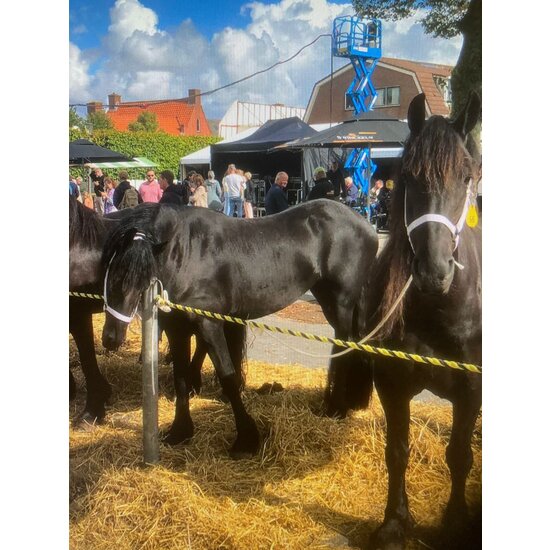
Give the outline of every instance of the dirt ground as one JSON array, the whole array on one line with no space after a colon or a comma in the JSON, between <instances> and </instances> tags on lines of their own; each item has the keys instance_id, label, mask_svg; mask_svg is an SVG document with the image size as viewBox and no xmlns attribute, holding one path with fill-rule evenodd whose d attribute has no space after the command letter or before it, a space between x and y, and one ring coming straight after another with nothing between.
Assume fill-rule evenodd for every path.
<instances>
[{"instance_id":1,"label":"dirt ground","mask_svg":"<svg viewBox=\"0 0 550 550\"><path fill-rule=\"evenodd\" d=\"M286 319L291 319L297 321L313 324L328 324L319 304L315 302L299 301L276 313L277 316Z\"/></svg>"}]
</instances>

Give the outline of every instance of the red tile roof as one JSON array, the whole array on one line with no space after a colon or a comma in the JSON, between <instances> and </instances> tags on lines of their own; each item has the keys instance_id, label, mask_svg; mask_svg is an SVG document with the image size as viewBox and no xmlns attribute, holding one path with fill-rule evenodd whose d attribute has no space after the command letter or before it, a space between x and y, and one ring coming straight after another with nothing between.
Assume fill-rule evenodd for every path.
<instances>
[{"instance_id":1,"label":"red tile roof","mask_svg":"<svg viewBox=\"0 0 550 550\"><path fill-rule=\"evenodd\" d=\"M414 72L421 88L425 94L427 103L432 115L436 114L448 116L450 112L449 108L437 86L434 80L434 76L450 77L453 69L452 66L398 59L383 57L380 60L381 63Z\"/></svg>"},{"instance_id":2,"label":"red tile roof","mask_svg":"<svg viewBox=\"0 0 550 550\"><path fill-rule=\"evenodd\" d=\"M122 102L117 105L115 110L108 110L107 114L112 121L116 130L123 131L128 131L128 124L135 121L142 112L147 111L156 114L157 120L160 128L169 134L174 135L182 135L181 127L185 128L184 129L183 135L210 135L210 131L207 124L202 122L204 114L200 105L190 105L182 101L137 101L133 102ZM196 132L195 122L197 117L201 120L201 128L200 132Z\"/></svg>"}]
</instances>

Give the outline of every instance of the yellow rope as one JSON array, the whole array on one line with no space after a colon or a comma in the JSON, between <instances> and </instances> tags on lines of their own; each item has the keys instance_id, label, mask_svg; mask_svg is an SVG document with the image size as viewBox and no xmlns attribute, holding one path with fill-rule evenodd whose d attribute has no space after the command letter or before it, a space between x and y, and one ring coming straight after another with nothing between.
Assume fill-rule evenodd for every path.
<instances>
[{"instance_id":1,"label":"yellow rope","mask_svg":"<svg viewBox=\"0 0 550 550\"><path fill-rule=\"evenodd\" d=\"M187 306L178 305L164 299L160 295L155 297L156 304L160 306L166 306L170 308L207 317L213 319L230 322L272 332L298 337L351 349L384 356L396 358L439 367L446 367L478 374L482 373L481 367L473 364L422 356L373 346L365 344L342 340L289 329L282 327L268 325L252 320L245 320L230 316ZM83 298L98 299L102 300L104 296L86 293L69 292L70 296Z\"/></svg>"},{"instance_id":2,"label":"yellow rope","mask_svg":"<svg viewBox=\"0 0 550 550\"><path fill-rule=\"evenodd\" d=\"M429 357L425 357L400 351L396 351L364 344L337 339L289 329L282 327L268 325L252 320L244 320L224 314L215 313L188 306L183 306L175 304L158 296L155 298L157 305L165 306L182 311L195 314L213 319L235 323L272 332L298 337L321 342L334 344L338 346L380 355L397 358L440 367L446 367L481 374L481 367L473 364L459 362Z\"/></svg>"}]
</instances>

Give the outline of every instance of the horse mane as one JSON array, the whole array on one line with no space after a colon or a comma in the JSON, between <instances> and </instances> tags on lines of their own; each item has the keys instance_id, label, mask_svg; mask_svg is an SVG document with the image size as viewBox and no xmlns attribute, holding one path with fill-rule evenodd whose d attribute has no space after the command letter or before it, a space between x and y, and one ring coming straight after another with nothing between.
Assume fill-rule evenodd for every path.
<instances>
[{"instance_id":1,"label":"horse mane","mask_svg":"<svg viewBox=\"0 0 550 550\"><path fill-rule=\"evenodd\" d=\"M402 161L402 174L417 179L421 176L428 192L435 193L454 181L454 176L462 171L466 154L466 150L459 135L448 120L441 116L437 115L426 121L418 136L410 135L405 144Z\"/></svg>"},{"instance_id":2,"label":"horse mane","mask_svg":"<svg viewBox=\"0 0 550 550\"><path fill-rule=\"evenodd\" d=\"M367 300L367 332L373 329L394 304L404 287L411 272L412 254L403 220L404 196L404 186L403 181L397 180L392 197L389 234L388 241L373 265L368 283ZM396 332L398 333L403 329L404 323L403 319L404 301L402 299L392 315L381 328L374 337L381 340L388 338Z\"/></svg>"},{"instance_id":3,"label":"horse mane","mask_svg":"<svg viewBox=\"0 0 550 550\"><path fill-rule=\"evenodd\" d=\"M73 197L69 195L69 246L72 247L78 244L91 248L94 248L100 245L103 239L106 229L102 219L95 211L83 205Z\"/></svg>"},{"instance_id":4,"label":"horse mane","mask_svg":"<svg viewBox=\"0 0 550 550\"><path fill-rule=\"evenodd\" d=\"M104 272L113 261L111 274L114 285L120 284L123 292L127 293L134 289L143 289L156 274L156 262L153 252L153 245L157 244L153 234L154 224L160 208L158 204L144 204L132 209L131 214L121 220L119 224L108 236L103 249L102 261ZM143 240L133 241L137 232L145 235Z\"/></svg>"}]
</instances>

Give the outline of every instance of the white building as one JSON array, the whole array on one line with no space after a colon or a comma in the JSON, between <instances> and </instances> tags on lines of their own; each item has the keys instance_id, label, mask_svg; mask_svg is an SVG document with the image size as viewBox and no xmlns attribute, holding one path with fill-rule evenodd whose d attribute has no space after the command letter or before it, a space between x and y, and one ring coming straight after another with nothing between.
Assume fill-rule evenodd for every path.
<instances>
[{"instance_id":1,"label":"white building","mask_svg":"<svg viewBox=\"0 0 550 550\"><path fill-rule=\"evenodd\" d=\"M303 120L306 108L290 107L280 104L264 104L235 101L229 108L220 121L218 135L224 139L230 138L248 128L261 126L269 120L288 118L296 116Z\"/></svg>"}]
</instances>

